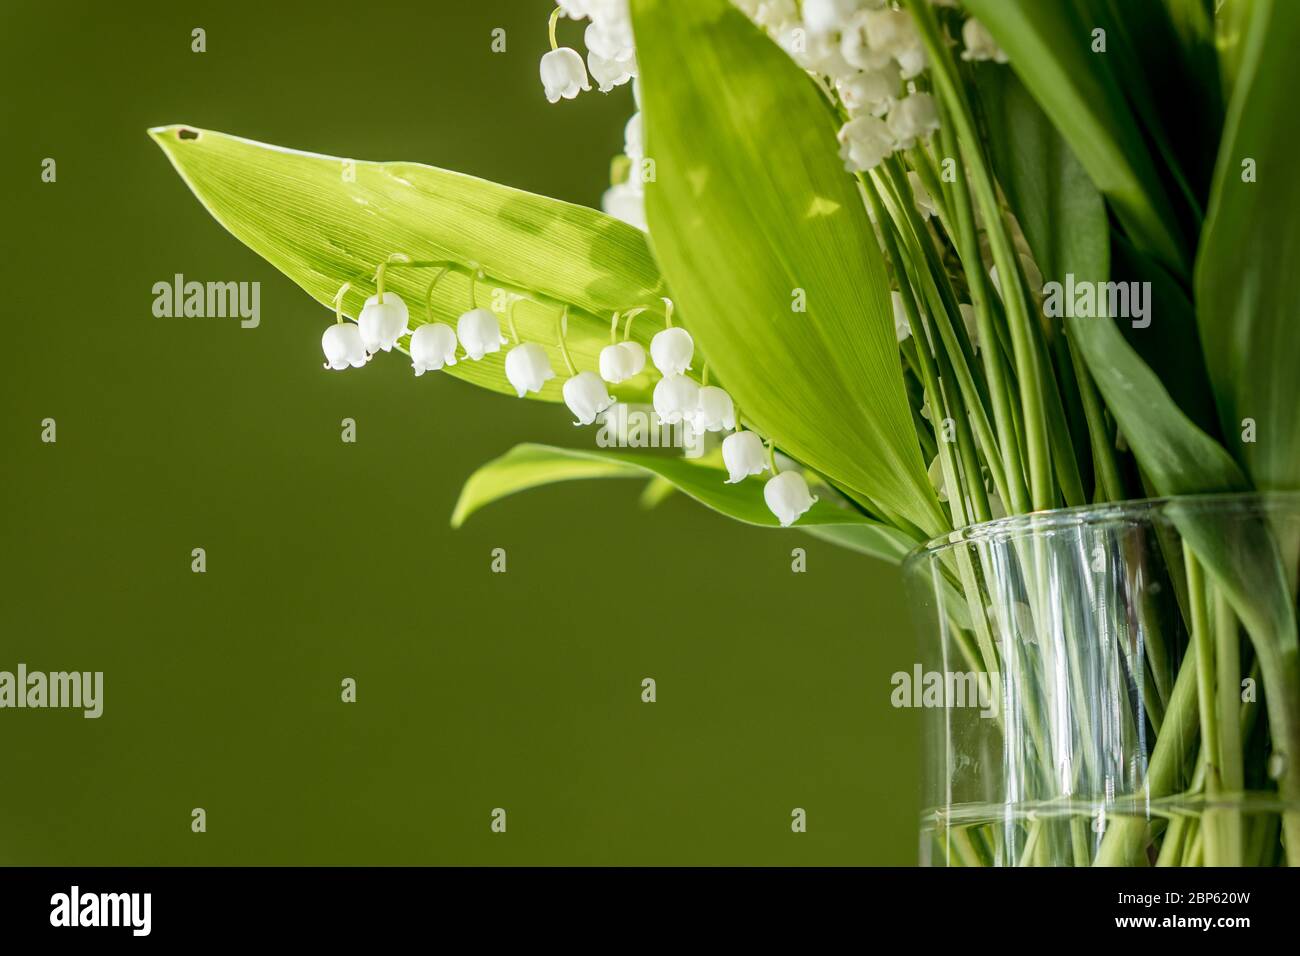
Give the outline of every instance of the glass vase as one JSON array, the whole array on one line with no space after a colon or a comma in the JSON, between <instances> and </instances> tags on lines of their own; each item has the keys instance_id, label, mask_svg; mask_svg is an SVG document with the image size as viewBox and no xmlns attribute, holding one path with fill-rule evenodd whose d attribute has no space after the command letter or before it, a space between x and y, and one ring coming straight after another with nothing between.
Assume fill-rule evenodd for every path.
<instances>
[{"instance_id":1,"label":"glass vase","mask_svg":"<svg viewBox=\"0 0 1300 956\"><path fill-rule=\"evenodd\" d=\"M895 704L926 709L920 860L935 866L1094 865L1300 865L1300 671L1297 667L1297 555L1300 551L1300 494L1280 493L1159 499L1017 516L963 529L914 552L904 563L905 581L921 634L921 654L909 680L895 680Z\"/></svg>"}]
</instances>

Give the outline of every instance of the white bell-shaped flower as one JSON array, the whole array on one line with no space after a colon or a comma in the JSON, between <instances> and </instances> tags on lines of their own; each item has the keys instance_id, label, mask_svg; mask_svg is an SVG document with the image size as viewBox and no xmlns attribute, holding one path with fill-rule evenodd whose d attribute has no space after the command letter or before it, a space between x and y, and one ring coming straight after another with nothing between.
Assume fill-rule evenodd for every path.
<instances>
[{"instance_id":1,"label":"white bell-shaped flower","mask_svg":"<svg viewBox=\"0 0 1300 956\"><path fill-rule=\"evenodd\" d=\"M639 163L644 157L643 125L641 111L636 111L625 125L624 136L625 140L624 152L634 164Z\"/></svg>"},{"instance_id":2,"label":"white bell-shaped flower","mask_svg":"<svg viewBox=\"0 0 1300 956\"><path fill-rule=\"evenodd\" d=\"M858 0L802 0L802 17L804 25L809 33L822 34L842 31L859 6Z\"/></svg>"},{"instance_id":3,"label":"white bell-shaped flower","mask_svg":"<svg viewBox=\"0 0 1300 956\"><path fill-rule=\"evenodd\" d=\"M626 341L603 348L599 357L600 377L609 383L618 384L640 373L645 368L645 351L638 342Z\"/></svg>"},{"instance_id":4,"label":"white bell-shaped flower","mask_svg":"<svg viewBox=\"0 0 1300 956\"><path fill-rule=\"evenodd\" d=\"M406 304L395 292L385 292L382 304L377 295L367 298L357 322L364 345L368 352L389 351L403 335L409 334L408 324L409 314Z\"/></svg>"},{"instance_id":5,"label":"white bell-shaped flower","mask_svg":"<svg viewBox=\"0 0 1300 956\"><path fill-rule=\"evenodd\" d=\"M768 507L777 518L782 527L788 527L809 510L818 499L810 493L807 483L801 474L795 471L786 471L769 478L764 485L764 498Z\"/></svg>"},{"instance_id":6,"label":"white bell-shaped flower","mask_svg":"<svg viewBox=\"0 0 1300 956\"><path fill-rule=\"evenodd\" d=\"M629 16L611 16L600 10L596 17L585 29L584 40L587 49L603 58L612 60L626 58L634 52L634 40Z\"/></svg>"},{"instance_id":7,"label":"white bell-shaped flower","mask_svg":"<svg viewBox=\"0 0 1300 956\"><path fill-rule=\"evenodd\" d=\"M613 185L604 192L601 203L603 212L643 231L648 231L645 210L645 202L644 191L634 178L624 182Z\"/></svg>"},{"instance_id":8,"label":"white bell-shaped flower","mask_svg":"<svg viewBox=\"0 0 1300 956\"><path fill-rule=\"evenodd\" d=\"M456 329L459 340L469 358L475 361L481 360L486 354L497 352L506 340L501 334L498 319L494 313L485 308L476 308L462 314L458 319Z\"/></svg>"},{"instance_id":9,"label":"white bell-shaped flower","mask_svg":"<svg viewBox=\"0 0 1300 956\"><path fill-rule=\"evenodd\" d=\"M653 405L658 416L664 423L671 424L682 422L693 416L698 406L700 388L696 382L680 374L671 374L664 377L657 383L653 393Z\"/></svg>"},{"instance_id":10,"label":"white bell-shaped flower","mask_svg":"<svg viewBox=\"0 0 1300 956\"><path fill-rule=\"evenodd\" d=\"M893 152L894 139L884 121L872 115L861 115L847 122L839 131L840 155L844 161L846 170L850 172L871 170Z\"/></svg>"},{"instance_id":11,"label":"white bell-shaped flower","mask_svg":"<svg viewBox=\"0 0 1300 956\"><path fill-rule=\"evenodd\" d=\"M722 441L722 452L723 460L729 474L726 483L738 483L748 476L760 474L768 468L764 446L757 433L750 431L739 431L729 435Z\"/></svg>"},{"instance_id":12,"label":"white bell-shaped flower","mask_svg":"<svg viewBox=\"0 0 1300 956\"><path fill-rule=\"evenodd\" d=\"M325 368L340 370L350 367L358 368L367 363L368 356L359 327L352 323L345 322L333 325L327 328L322 337L322 346L326 360Z\"/></svg>"},{"instance_id":13,"label":"white bell-shaped flower","mask_svg":"<svg viewBox=\"0 0 1300 956\"><path fill-rule=\"evenodd\" d=\"M591 76L596 82L600 92L606 93L627 82L635 76L637 71L635 57L631 55L615 59L606 58L593 51L588 51L587 63Z\"/></svg>"},{"instance_id":14,"label":"white bell-shaped flower","mask_svg":"<svg viewBox=\"0 0 1300 956\"><path fill-rule=\"evenodd\" d=\"M543 55L540 62L540 76L544 87L547 100L553 104L561 99L575 99L579 92L591 89L586 69L580 54L571 48L564 47L552 50Z\"/></svg>"},{"instance_id":15,"label":"white bell-shaped flower","mask_svg":"<svg viewBox=\"0 0 1300 956\"><path fill-rule=\"evenodd\" d=\"M650 352L653 363L664 376L678 375L691 368L694 351L693 337L684 329L679 327L671 327L658 332L651 340Z\"/></svg>"},{"instance_id":16,"label":"white bell-shaped flower","mask_svg":"<svg viewBox=\"0 0 1300 956\"><path fill-rule=\"evenodd\" d=\"M880 69L892 62L892 53L888 50L872 49L867 32L867 19L872 11L861 9L845 22L842 32L840 47L841 55L847 63L856 68L869 71Z\"/></svg>"},{"instance_id":17,"label":"white bell-shaped flower","mask_svg":"<svg viewBox=\"0 0 1300 956\"><path fill-rule=\"evenodd\" d=\"M714 386L702 386L700 390L695 412L690 418L691 426L698 432L732 431L736 427L734 404L732 398L724 389Z\"/></svg>"},{"instance_id":18,"label":"white bell-shaped flower","mask_svg":"<svg viewBox=\"0 0 1300 956\"><path fill-rule=\"evenodd\" d=\"M612 406L616 401L609 393L601 377L592 371L583 371L568 379L563 385L562 392L565 403L577 419L574 425L591 425L598 415Z\"/></svg>"},{"instance_id":19,"label":"white bell-shaped flower","mask_svg":"<svg viewBox=\"0 0 1300 956\"><path fill-rule=\"evenodd\" d=\"M988 29L980 22L973 17L966 20L962 28L962 40L965 50L961 55L963 60L972 61L991 61L1003 64L1008 63L1008 56L999 46Z\"/></svg>"},{"instance_id":20,"label":"white bell-shaped flower","mask_svg":"<svg viewBox=\"0 0 1300 956\"><path fill-rule=\"evenodd\" d=\"M425 372L439 370L446 366L456 364L457 337L454 329L446 323L437 322L420 325L411 335L409 350L415 375L420 376Z\"/></svg>"},{"instance_id":21,"label":"white bell-shaped flower","mask_svg":"<svg viewBox=\"0 0 1300 956\"><path fill-rule=\"evenodd\" d=\"M890 110L887 121L889 131L900 149L909 149L920 139L927 137L939 128L939 122L937 108L933 99L929 94L918 92L909 95L896 103Z\"/></svg>"},{"instance_id":22,"label":"white bell-shaped flower","mask_svg":"<svg viewBox=\"0 0 1300 956\"><path fill-rule=\"evenodd\" d=\"M547 381L556 377L545 349L537 343L522 343L511 349L507 354L505 360L505 372L508 380L515 389L519 397L523 397L527 392L539 392Z\"/></svg>"},{"instance_id":23,"label":"white bell-shaped flower","mask_svg":"<svg viewBox=\"0 0 1300 956\"><path fill-rule=\"evenodd\" d=\"M911 335L910 323L901 293L896 290L891 290L891 300L897 341L901 343Z\"/></svg>"},{"instance_id":24,"label":"white bell-shaped flower","mask_svg":"<svg viewBox=\"0 0 1300 956\"><path fill-rule=\"evenodd\" d=\"M901 80L897 66L891 61L876 69L861 72L836 82L836 89L846 109L853 115L866 113L879 117L887 113L901 89Z\"/></svg>"}]
</instances>

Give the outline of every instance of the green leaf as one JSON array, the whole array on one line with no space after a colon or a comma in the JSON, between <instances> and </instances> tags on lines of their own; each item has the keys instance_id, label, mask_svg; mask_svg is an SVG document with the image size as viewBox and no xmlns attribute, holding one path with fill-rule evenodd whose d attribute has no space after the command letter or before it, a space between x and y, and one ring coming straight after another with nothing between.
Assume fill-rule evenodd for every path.
<instances>
[{"instance_id":1,"label":"green leaf","mask_svg":"<svg viewBox=\"0 0 1300 956\"><path fill-rule=\"evenodd\" d=\"M1247 417L1257 424L1256 442L1232 443L1259 489L1300 489L1300 339L1294 314L1300 299L1300 182L1293 167L1300 152L1300 126L1279 118L1288 115L1300 84L1300 4L1270 0L1255 0L1251 9L1215 177L1210 210L1196 265L1196 299L1201 341L1225 435L1237 439ZM1254 163L1255 181L1243 181L1245 161Z\"/></svg>"},{"instance_id":2,"label":"green leaf","mask_svg":"<svg viewBox=\"0 0 1300 956\"><path fill-rule=\"evenodd\" d=\"M694 0L690 3L635 0L632 11L641 75L646 154L655 164L655 180L646 184L647 212L655 253L683 316L709 363L748 420L790 454L890 521L937 533L947 523L926 475L905 394L884 262L856 185L838 158L833 114L803 71L727 0ZM807 311L794 310L804 297Z\"/></svg>"},{"instance_id":3,"label":"green leaf","mask_svg":"<svg viewBox=\"0 0 1300 956\"><path fill-rule=\"evenodd\" d=\"M448 260L458 267L437 285L432 301L434 320L452 322L469 307L471 263L479 264L487 278L479 284L480 304L498 306L504 302L494 289L529 297L515 308L519 337L545 345L559 376L536 397L559 402L563 365L557 343L557 317L565 302L571 306L567 344L579 369L596 369L599 350L608 343L611 313L643 305L662 312L663 283L642 232L599 212L453 172L413 163L373 163L299 152L193 127L169 126L149 131L191 190L221 224L327 308L345 281L353 284L344 300L345 312L354 317L373 290L375 267L396 252L421 260ZM425 322L424 295L436 269L389 268L385 285L407 301L413 325ZM503 373L505 349L478 362L461 361L446 372L492 390L514 394ZM644 374L617 388L619 399L642 402L650 395L650 375ZM633 324L633 337L647 344L656 327L648 316ZM310 325L304 325L304 349L319 349ZM334 315L321 311L315 335L322 333Z\"/></svg>"},{"instance_id":4,"label":"green leaf","mask_svg":"<svg viewBox=\"0 0 1300 956\"><path fill-rule=\"evenodd\" d=\"M1106 195L1136 245L1181 276L1189 274L1191 257L1185 240L1177 228L1176 206L1167 192L1136 119L1106 59L1110 54L1092 53L1092 27L1079 13L1077 0L966 0L966 9L985 24L1007 54L1018 76L1055 125L1097 187Z\"/></svg>"},{"instance_id":5,"label":"green leaf","mask_svg":"<svg viewBox=\"0 0 1300 956\"><path fill-rule=\"evenodd\" d=\"M763 501L762 480L752 479L735 484L725 484L726 472L710 465L694 463L686 459L618 450L583 450L524 443L480 467L465 483L451 519L452 527L459 527L478 509L516 492L556 482L584 478L659 478L716 512L749 524L774 528L780 525ZM794 529L814 532L839 545L896 563L918 543L898 530L873 521L824 495L798 522Z\"/></svg>"},{"instance_id":6,"label":"green leaf","mask_svg":"<svg viewBox=\"0 0 1300 956\"><path fill-rule=\"evenodd\" d=\"M1034 100L1011 92L999 110L989 111L990 140L999 146L992 152L998 176L1046 281L1064 282L1068 273L1077 281L1106 282L1109 272L1109 225L1102 197L1078 160ZM1107 405L1158 495L1243 490L1247 481L1226 451L1187 417L1173 401L1167 389L1109 318L1067 318L1070 341L1079 349ZM1162 320L1157 302L1153 322Z\"/></svg>"}]
</instances>

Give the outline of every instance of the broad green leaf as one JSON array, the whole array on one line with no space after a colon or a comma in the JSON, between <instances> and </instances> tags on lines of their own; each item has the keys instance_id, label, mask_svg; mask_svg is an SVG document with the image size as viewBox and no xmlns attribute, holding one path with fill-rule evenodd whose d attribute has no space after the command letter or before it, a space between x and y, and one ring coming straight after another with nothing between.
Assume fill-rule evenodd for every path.
<instances>
[{"instance_id":1,"label":"broad green leaf","mask_svg":"<svg viewBox=\"0 0 1300 956\"><path fill-rule=\"evenodd\" d=\"M1260 489L1300 489L1300 334L1295 317L1300 301L1300 186L1294 165L1300 153L1300 127L1289 118L1300 83L1300 5L1288 0L1254 0L1220 153L1209 214L1196 265L1196 296L1200 335L1224 431ZM1255 442L1239 442L1245 418L1255 422Z\"/></svg>"},{"instance_id":2,"label":"broad green leaf","mask_svg":"<svg viewBox=\"0 0 1300 956\"><path fill-rule=\"evenodd\" d=\"M857 188L838 158L833 117L817 89L791 59L727 0L635 0L633 14L641 75L646 154L655 164L655 179L646 185L648 219L655 253L684 319L721 384L733 394L744 417L788 452L883 517L936 534L946 522L926 475L905 394L884 262Z\"/></svg>"},{"instance_id":3,"label":"broad green leaf","mask_svg":"<svg viewBox=\"0 0 1300 956\"><path fill-rule=\"evenodd\" d=\"M641 232L600 212L453 172L413 163L374 163L299 152L193 127L169 126L149 131L191 190L221 224L327 308L344 282L352 283L343 311L354 317L374 288L375 267L395 252L420 260L448 260L458 267L437 284L432 301L434 320L452 322L469 307L471 263L482 268L487 280L478 284L479 304L500 309L505 297L494 290L526 296L514 309L519 338L546 346L558 375L537 397L559 402L564 367L557 343L557 319L564 304L570 304L568 346L578 369L596 369L599 350L608 343L612 312L645 305L662 313L663 282ZM426 321L423 298L436 269L389 268L386 286L408 302L413 325ZM504 375L505 349L478 362L461 361L446 372L496 391L514 394ZM616 389L621 400L646 400L651 378L644 374ZM334 315L322 309L317 327L303 323L304 350L319 351L318 338ZM633 324L633 337L647 344L656 326L646 316Z\"/></svg>"},{"instance_id":4,"label":"broad green leaf","mask_svg":"<svg viewBox=\"0 0 1300 956\"><path fill-rule=\"evenodd\" d=\"M1189 275L1191 257L1186 243L1176 226L1175 204L1167 192L1137 122L1107 61L1108 54L1092 53L1093 28L1080 14L1078 0L966 0L965 7L986 26L1007 54L1016 73L1055 125L1097 187L1106 195L1136 245L1181 276Z\"/></svg>"},{"instance_id":5,"label":"broad green leaf","mask_svg":"<svg viewBox=\"0 0 1300 956\"><path fill-rule=\"evenodd\" d=\"M457 527L483 506L520 491L561 481L588 478L658 478L723 515L757 526L780 527L763 500L763 482L756 478L733 484L725 484L726 473L719 468L678 458L633 451L571 449L525 443L480 467L466 482L452 516L452 526ZM815 533L839 545L896 563L917 543L898 530L873 521L824 495L793 527Z\"/></svg>"},{"instance_id":6,"label":"broad green leaf","mask_svg":"<svg viewBox=\"0 0 1300 956\"><path fill-rule=\"evenodd\" d=\"M992 152L999 179L1046 281L1064 282L1068 273L1078 281L1105 282L1110 271L1109 227L1103 198L1078 160L1032 97L1010 94L1001 109L988 112L991 141L1000 145ZM1159 378L1128 343L1111 318L1074 318L1066 320L1068 335L1082 355L1106 403L1158 495L1243 490L1246 480L1228 453L1180 410ZM1159 301L1153 307L1153 322L1161 321Z\"/></svg>"}]
</instances>

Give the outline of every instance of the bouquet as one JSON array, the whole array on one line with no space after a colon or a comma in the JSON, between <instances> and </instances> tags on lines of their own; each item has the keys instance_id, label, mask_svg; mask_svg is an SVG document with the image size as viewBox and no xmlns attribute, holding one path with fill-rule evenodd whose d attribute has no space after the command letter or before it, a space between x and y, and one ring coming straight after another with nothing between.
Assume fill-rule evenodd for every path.
<instances>
[{"instance_id":1,"label":"bouquet","mask_svg":"<svg viewBox=\"0 0 1300 956\"><path fill-rule=\"evenodd\" d=\"M430 166L306 154L182 125L150 131L196 196L233 233L320 302L325 368L343 371L408 355L415 377L436 371L515 397L564 404L584 437L571 448L522 444L471 475L451 518L455 526L495 499L541 484L582 478L647 477L650 502L679 491L738 521L802 531L895 564L927 542L994 522L1139 499L1300 491L1300 341L1285 316L1300 299L1300 185L1288 170L1295 127L1281 118L1299 77L1300 5L1273 0L564 0L551 14L538 94L557 104L633 83L637 102L599 212ZM1114 701L1134 735L1133 799L1267 792L1278 804L1272 820L1145 814L1083 833L1074 817L1064 825L1069 863L1300 863L1300 685L1295 618L1297 540L1259 513L1226 529L1197 509L1169 512L1180 541L1155 541L1179 600L1158 648L1117 617L1126 656ZM933 576L952 598L941 612L974 669L1001 678L1003 734L1026 713L1008 689L1011 657L1038 643L1027 659L1042 677L1049 637L1072 675L1086 638L1051 613L1065 591L1031 541L1006 568L936 552ZM950 863L1046 862L1049 828L1032 818L942 841ZM1060 759L1082 742L1031 733L1031 763L1066 796L1080 793L1087 766ZM1012 628L987 596L1012 578L1027 617ZM1082 602L1091 619L1124 611ZM1260 699L1241 693L1258 676Z\"/></svg>"}]
</instances>

